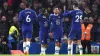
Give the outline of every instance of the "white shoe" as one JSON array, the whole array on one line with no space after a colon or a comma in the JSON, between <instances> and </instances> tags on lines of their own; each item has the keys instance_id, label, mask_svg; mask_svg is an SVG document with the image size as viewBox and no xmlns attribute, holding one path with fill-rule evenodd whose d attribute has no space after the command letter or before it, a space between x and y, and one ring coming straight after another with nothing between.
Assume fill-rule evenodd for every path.
<instances>
[{"instance_id":1,"label":"white shoe","mask_svg":"<svg viewBox=\"0 0 100 56\"><path fill-rule=\"evenodd\" d=\"M55 53L54 55L59 55L59 53Z\"/></svg>"},{"instance_id":2,"label":"white shoe","mask_svg":"<svg viewBox=\"0 0 100 56\"><path fill-rule=\"evenodd\" d=\"M46 54L41 52L40 55L46 55Z\"/></svg>"},{"instance_id":3,"label":"white shoe","mask_svg":"<svg viewBox=\"0 0 100 56\"><path fill-rule=\"evenodd\" d=\"M79 54L82 55L84 54Z\"/></svg>"}]
</instances>

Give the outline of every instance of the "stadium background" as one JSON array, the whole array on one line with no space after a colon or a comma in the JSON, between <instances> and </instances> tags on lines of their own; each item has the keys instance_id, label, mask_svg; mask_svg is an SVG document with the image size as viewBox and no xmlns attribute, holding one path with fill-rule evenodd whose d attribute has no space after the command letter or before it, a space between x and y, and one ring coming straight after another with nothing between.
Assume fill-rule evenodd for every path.
<instances>
[{"instance_id":1,"label":"stadium background","mask_svg":"<svg viewBox=\"0 0 100 56\"><path fill-rule=\"evenodd\" d=\"M85 11L85 7L88 7L88 11L91 12L88 16L88 17L92 17L94 23L93 24L93 29L91 31L91 43L92 45L92 42L95 47L92 48L94 51L96 46L97 48L96 52L97 50L98 52L99 54L100 52L98 50L100 50L100 45L99 47L100 41L100 0L0 0L0 52L1 54L4 53L6 54L9 53L9 49L7 44L8 42L8 40L9 30L12 24L14 24L18 29L20 34L19 36L19 40L21 40L17 42L22 43L23 39L22 41L21 33L21 29L19 24L18 21L17 22L19 12L25 8L25 7L24 3L29 2L31 4L31 8L36 11L37 15L41 12L43 8L48 9L48 12L49 14L52 13L52 8L55 6L59 6L59 7L61 11L62 13L63 11L63 6L65 5L67 10L70 10L68 11L72 10L72 3L76 1L77 2L81 5L79 6L81 10L82 9L84 11ZM38 21L37 23L32 25L34 25L34 31L33 35L32 42L37 42L35 43L37 44L33 43L34 44L36 45L32 45L34 46L38 45L39 41L38 36L39 28ZM64 35L67 35L68 34L70 30L70 25L71 21L69 18L66 20L63 19L64 33ZM53 42L53 37L50 37L49 40L49 42ZM2 44L6 45L5 46L5 48L2 47ZM64 43L68 41L66 40L62 42L64 42ZM67 51L67 48L68 47L63 47L66 48ZM33 50L30 51L34 52ZM1 50L4 49L3 51ZM66 46L66 44L64 45ZM21 46L20 44L19 46ZM38 48L40 48L39 46ZM37 52L39 52L38 50ZM95 54L95 51L94 52Z\"/></svg>"}]
</instances>

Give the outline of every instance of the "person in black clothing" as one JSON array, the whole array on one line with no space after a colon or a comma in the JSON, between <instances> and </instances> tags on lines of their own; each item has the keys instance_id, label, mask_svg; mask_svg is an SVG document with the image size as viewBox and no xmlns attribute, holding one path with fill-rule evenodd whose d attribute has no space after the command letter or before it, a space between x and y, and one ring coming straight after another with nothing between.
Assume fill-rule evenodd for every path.
<instances>
[{"instance_id":1,"label":"person in black clothing","mask_svg":"<svg viewBox=\"0 0 100 56\"><path fill-rule=\"evenodd\" d=\"M7 21L7 20L6 16L2 16L1 20L0 21L0 34L1 44L0 48L1 46L0 52L3 54L8 54L9 53L9 49L7 43L8 41L7 40L8 36L9 24Z\"/></svg>"},{"instance_id":2,"label":"person in black clothing","mask_svg":"<svg viewBox=\"0 0 100 56\"><path fill-rule=\"evenodd\" d=\"M14 12L12 8L13 7L9 7L8 9L7 16L8 19L7 20L11 25L13 21L11 20L13 20Z\"/></svg>"},{"instance_id":3,"label":"person in black clothing","mask_svg":"<svg viewBox=\"0 0 100 56\"><path fill-rule=\"evenodd\" d=\"M24 3L20 3L20 4L17 10L16 10L19 14L20 11L25 9L25 4Z\"/></svg>"},{"instance_id":4,"label":"person in black clothing","mask_svg":"<svg viewBox=\"0 0 100 56\"><path fill-rule=\"evenodd\" d=\"M8 22L7 23L7 19L6 16L2 16L1 20L0 21L0 37L5 41L7 41L8 33L9 28L10 26Z\"/></svg>"},{"instance_id":5,"label":"person in black clothing","mask_svg":"<svg viewBox=\"0 0 100 56\"><path fill-rule=\"evenodd\" d=\"M23 1L20 0L12 0L12 7L14 12L17 12L17 8L18 10L20 3Z\"/></svg>"},{"instance_id":6,"label":"person in black clothing","mask_svg":"<svg viewBox=\"0 0 100 56\"><path fill-rule=\"evenodd\" d=\"M100 17L99 15L97 22L94 26L94 31L93 36L94 34L93 41L96 41L98 45L99 43L100 45Z\"/></svg>"},{"instance_id":7,"label":"person in black clothing","mask_svg":"<svg viewBox=\"0 0 100 56\"><path fill-rule=\"evenodd\" d=\"M33 33L33 35L32 42L36 42L35 39L35 38L39 36L38 32L39 34L39 23L37 21L34 25L33 23L34 27L33 29L35 29ZM33 2L32 9L36 12L37 16L40 12L40 9L39 4L37 0L34 0Z\"/></svg>"},{"instance_id":8,"label":"person in black clothing","mask_svg":"<svg viewBox=\"0 0 100 56\"><path fill-rule=\"evenodd\" d=\"M3 15L7 15L8 10L8 6L9 7L7 2L8 1L4 2L2 7L1 8L3 12L2 13Z\"/></svg>"},{"instance_id":9,"label":"person in black clothing","mask_svg":"<svg viewBox=\"0 0 100 56\"><path fill-rule=\"evenodd\" d=\"M41 9L41 7L39 5L38 1L34 1L32 7L33 11L34 9L37 15L40 13Z\"/></svg>"}]
</instances>

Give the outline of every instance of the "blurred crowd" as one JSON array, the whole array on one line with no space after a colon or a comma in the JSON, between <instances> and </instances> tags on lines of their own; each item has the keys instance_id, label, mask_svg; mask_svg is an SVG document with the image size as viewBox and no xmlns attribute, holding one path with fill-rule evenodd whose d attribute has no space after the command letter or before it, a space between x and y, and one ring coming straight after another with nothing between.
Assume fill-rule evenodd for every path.
<instances>
[{"instance_id":1,"label":"blurred crowd","mask_svg":"<svg viewBox=\"0 0 100 56\"><path fill-rule=\"evenodd\" d=\"M90 23L94 24L93 25L91 32L91 41L100 44L100 0L0 0L0 45L3 45L1 44L6 45L8 42L9 30L12 25L14 25L18 30L20 34L19 38L20 37L21 39L21 30L20 26L18 22L18 16L19 12L25 8L25 3L28 2L31 4L31 9L35 10L37 15L41 12L43 8L47 9L49 14L52 13L52 9L54 6L58 6L62 14L64 6L66 6L66 10L70 11L71 9L72 11L72 4L73 2L77 2L79 3L79 7L82 11L83 9L84 14L83 18L83 22ZM63 18L64 35L65 38L65 40L70 30L71 24L71 19L66 17L67 18ZM39 33L39 27L38 22L35 24L33 24L34 26L33 38L32 41L35 42L38 40L37 38L39 34L38 31ZM5 47L0 47L0 51L1 50ZM50 38L51 40L54 38ZM10 48L6 48L4 49L8 49Z\"/></svg>"}]
</instances>

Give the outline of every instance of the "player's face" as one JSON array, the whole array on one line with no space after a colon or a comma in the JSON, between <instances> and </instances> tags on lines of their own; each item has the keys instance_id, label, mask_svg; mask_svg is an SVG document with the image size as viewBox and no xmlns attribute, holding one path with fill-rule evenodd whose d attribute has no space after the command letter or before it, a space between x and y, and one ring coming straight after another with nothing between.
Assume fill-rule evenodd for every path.
<instances>
[{"instance_id":1,"label":"player's face","mask_svg":"<svg viewBox=\"0 0 100 56\"><path fill-rule=\"evenodd\" d=\"M1 21L6 21L6 17L4 16L2 16Z\"/></svg>"},{"instance_id":2,"label":"player's face","mask_svg":"<svg viewBox=\"0 0 100 56\"><path fill-rule=\"evenodd\" d=\"M91 16L89 19L90 24L91 23L95 22L94 21L94 20Z\"/></svg>"},{"instance_id":3,"label":"player's face","mask_svg":"<svg viewBox=\"0 0 100 56\"><path fill-rule=\"evenodd\" d=\"M49 15L48 11L46 10L45 9L44 15L47 16Z\"/></svg>"},{"instance_id":4,"label":"player's face","mask_svg":"<svg viewBox=\"0 0 100 56\"><path fill-rule=\"evenodd\" d=\"M52 11L56 14L59 14L59 10L60 9L56 8Z\"/></svg>"}]
</instances>

